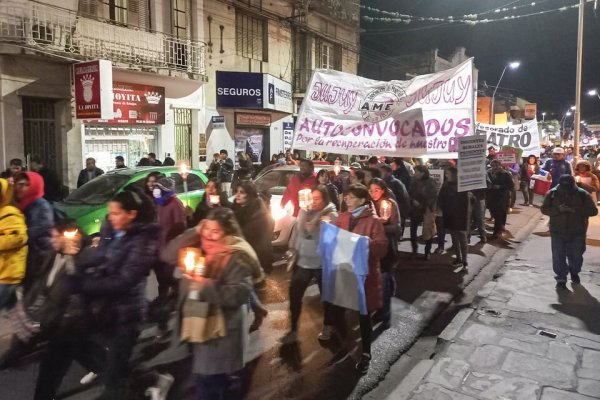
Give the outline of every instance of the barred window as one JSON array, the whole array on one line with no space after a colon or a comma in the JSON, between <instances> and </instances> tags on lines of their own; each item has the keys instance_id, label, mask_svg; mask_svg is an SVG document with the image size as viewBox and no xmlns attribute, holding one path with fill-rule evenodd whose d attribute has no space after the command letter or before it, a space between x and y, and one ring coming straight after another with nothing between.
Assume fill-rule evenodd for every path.
<instances>
[{"instance_id":1,"label":"barred window","mask_svg":"<svg viewBox=\"0 0 600 400\"><path fill-rule=\"evenodd\" d=\"M115 22L119 24L127 25L127 13L127 0L103 0L104 15L107 16L110 20Z\"/></svg>"},{"instance_id":2,"label":"barred window","mask_svg":"<svg viewBox=\"0 0 600 400\"><path fill-rule=\"evenodd\" d=\"M237 54L252 59L263 61L268 61L267 56L266 23L264 20L241 13L236 13L236 44Z\"/></svg>"},{"instance_id":3,"label":"barred window","mask_svg":"<svg viewBox=\"0 0 600 400\"><path fill-rule=\"evenodd\" d=\"M176 37L181 38L187 38L187 0L173 0L173 33Z\"/></svg>"}]
</instances>

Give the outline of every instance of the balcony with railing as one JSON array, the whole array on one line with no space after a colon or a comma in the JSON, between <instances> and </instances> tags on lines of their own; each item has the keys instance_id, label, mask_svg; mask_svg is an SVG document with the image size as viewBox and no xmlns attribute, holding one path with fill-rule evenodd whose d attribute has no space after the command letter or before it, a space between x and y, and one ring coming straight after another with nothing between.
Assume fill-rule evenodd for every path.
<instances>
[{"instance_id":1,"label":"balcony with railing","mask_svg":"<svg viewBox=\"0 0 600 400\"><path fill-rule=\"evenodd\" d=\"M206 79L205 58L206 46L204 42L183 39L162 33L152 32L115 25L109 21L104 21L83 17L72 11L31 1L17 1L5 0L0 2L0 43L10 43L51 55L76 60L107 59L120 67L138 70L158 71L162 69L185 74L192 79Z\"/></svg>"}]
</instances>

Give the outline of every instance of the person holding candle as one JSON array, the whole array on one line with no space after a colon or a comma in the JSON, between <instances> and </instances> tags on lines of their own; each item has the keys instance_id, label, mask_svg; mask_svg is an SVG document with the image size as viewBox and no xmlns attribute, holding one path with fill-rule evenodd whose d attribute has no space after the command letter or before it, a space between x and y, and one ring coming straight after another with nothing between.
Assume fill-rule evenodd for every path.
<instances>
[{"instance_id":1,"label":"person holding candle","mask_svg":"<svg viewBox=\"0 0 600 400\"><path fill-rule=\"evenodd\" d=\"M388 250L386 255L381 260L381 272L383 292L383 306L379 311L377 317L381 320L382 324L381 329L384 330L390 328L391 314L391 298L394 296L396 284L394 276L394 268L398 262L398 245L401 229L400 221L401 217L398 205L387 193L387 187L384 181L379 178L373 178L370 183L369 192L373 202L376 213L383 225L386 236L388 240Z\"/></svg>"},{"instance_id":2,"label":"person holding candle","mask_svg":"<svg viewBox=\"0 0 600 400\"><path fill-rule=\"evenodd\" d=\"M203 221L196 227L187 231L171 243L160 257L169 262L176 260L181 249L187 246L199 247L204 257L206 273L194 276L186 274L182 283L186 289L184 293L193 293L194 298L219 306L224 315L225 323L225 336L211 339L202 343L193 343L193 372L197 377L197 390L196 399L240 399L245 397L237 384L237 393L232 393L232 381L245 364L245 353L248 343L248 332L247 309L248 299L253 291L253 278L262 272L256 252L242 237L242 232L232 210L222 207L211 210Z\"/></svg>"},{"instance_id":3,"label":"person holding candle","mask_svg":"<svg viewBox=\"0 0 600 400\"><path fill-rule=\"evenodd\" d=\"M216 179L212 178L206 183L204 197L195 210L189 225L194 226L204 219L211 210L218 207L230 207L230 203L225 193L221 191Z\"/></svg>"},{"instance_id":4,"label":"person holding candle","mask_svg":"<svg viewBox=\"0 0 600 400\"><path fill-rule=\"evenodd\" d=\"M152 221L152 213L145 210L146 204L136 192L126 190L115 195L108 204L108 220L111 226L100 239L98 246L90 250L86 259L77 269L75 274L69 276L69 287L72 293L79 294L86 300L102 306L97 308L104 310L95 317L96 324L95 331L100 332L106 337L108 350L104 379L104 392L100 398L114 400L128 400L128 380L130 371L129 360L138 336L146 307L145 291L148 275L158 256L160 226Z\"/></svg>"},{"instance_id":5,"label":"person holding candle","mask_svg":"<svg viewBox=\"0 0 600 400\"><path fill-rule=\"evenodd\" d=\"M282 343L291 343L297 341L297 334L298 322L302 307L302 300L305 292L311 281L315 279L321 292L322 285L322 273L321 258L317 251L319 240L321 222L335 223L338 214L335 205L330 201L328 189L323 184L312 189L312 201L311 206L308 210L301 209L296 222L296 228L290 241L298 254L296 265L292 273L289 290L291 329L281 340ZM331 316L331 304L323 302L324 313L323 328L318 338L322 340L329 340L334 331Z\"/></svg>"},{"instance_id":6,"label":"person holding candle","mask_svg":"<svg viewBox=\"0 0 600 400\"><path fill-rule=\"evenodd\" d=\"M314 165L311 160L303 159L299 163L300 171L294 176L290 180L283 194L281 201L281 207L284 208L290 200L294 207L293 216L297 218L300 206L299 203L298 192L303 189L310 189L318 184L316 176L314 172Z\"/></svg>"},{"instance_id":7,"label":"person holding candle","mask_svg":"<svg viewBox=\"0 0 600 400\"><path fill-rule=\"evenodd\" d=\"M592 166L588 161L584 160L580 160L576 163L575 170L575 179L577 186L587 191L590 195L594 203L597 204L597 191L600 190L600 182L597 176L592 173Z\"/></svg>"},{"instance_id":8,"label":"person holding candle","mask_svg":"<svg viewBox=\"0 0 600 400\"><path fill-rule=\"evenodd\" d=\"M157 181L165 176L162 172L158 171L153 171L148 174L144 180L144 192L149 199L153 202L154 202L154 196L153 192L155 184Z\"/></svg>"},{"instance_id":9,"label":"person holding candle","mask_svg":"<svg viewBox=\"0 0 600 400\"><path fill-rule=\"evenodd\" d=\"M452 266L462 271L466 271L468 264L467 260L468 248L467 234L470 226L471 205L472 199L468 192L458 192L457 171L457 167L451 166L444 169L444 175L445 179L437 198L437 207L441 210L444 223L444 228L451 234L453 248L456 256Z\"/></svg>"},{"instance_id":10,"label":"person holding candle","mask_svg":"<svg viewBox=\"0 0 600 400\"><path fill-rule=\"evenodd\" d=\"M520 187L523 195L524 201L523 205L533 206L534 194L533 188L531 186L531 179L532 175L537 175L539 168L538 158L534 155L530 155L522 164L520 168Z\"/></svg>"},{"instance_id":11,"label":"person holding candle","mask_svg":"<svg viewBox=\"0 0 600 400\"><path fill-rule=\"evenodd\" d=\"M383 306L383 293L381 283L381 274L380 267L382 258L387 254L388 242L382 222L374 215L368 188L360 184L354 184L349 186L344 195L344 200L347 206L347 211L340 213L335 223L338 227L369 238L368 274L365 283L365 289L368 315L359 315L360 332L362 345L362 352L360 360L356 365L356 369L362 374L367 373L370 365L371 356L372 323L370 314ZM332 306L336 317L336 329L344 339L347 335L347 331L342 307Z\"/></svg>"}]
</instances>

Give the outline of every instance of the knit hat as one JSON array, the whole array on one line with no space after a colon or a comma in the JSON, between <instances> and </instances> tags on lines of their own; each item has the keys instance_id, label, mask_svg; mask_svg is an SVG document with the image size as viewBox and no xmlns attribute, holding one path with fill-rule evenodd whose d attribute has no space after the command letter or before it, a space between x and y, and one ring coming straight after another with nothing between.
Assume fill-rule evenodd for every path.
<instances>
[{"instance_id":1,"label":"knit hat","mask_svg":"<svg viewBox=\"0 0 600 400\"><path fill-rule=\"evenodd\" d=\"M171 192L175 190L175 184L173 179L166 177L159 179L155 184L155 186L159 188L162 192Z\"/></svg>"}]
</instances>

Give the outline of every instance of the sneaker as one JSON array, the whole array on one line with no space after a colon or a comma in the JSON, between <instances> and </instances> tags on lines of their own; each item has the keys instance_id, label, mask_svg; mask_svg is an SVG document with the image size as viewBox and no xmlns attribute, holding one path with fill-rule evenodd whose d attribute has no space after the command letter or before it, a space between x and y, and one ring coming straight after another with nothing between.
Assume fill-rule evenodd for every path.
<instances>
[{"instance_id":1,"label":"sneaker","mask_svg":"<svg viewBox=\"0 0 600 400\"><path fill-rule=\"evenodd\" d=\"M444 248L440 246L435 249L434 253L438 254L442 254L444 252Z\"/></svg>"},{"instance_id":2,"label":"sneaker","mask_svg":"<svg viewBox=\"0 0 600 400\"><path fill-rule=\"evenodd\" d=\"M283 336L283 337L279 339L279 342L282 344L289 344L297 342L298 340L296 331L290 331Z\"/></svg>"},{"instance_id":3,"label":"sneaker","mask_svg":"<svg viewBox=\"0 0 600 400\"><path fill-rule=\"evenodd\" d=\"M371 356L371 355L367 353L363 353L361 357L361 359L355 366L356 370L362 375L365 375L368 371L370 366Z\"/></svg>"},{"instance_id":4,"label":"sneaker","mask_svg":"<svg viewBox=\"0 0 600 400\"><path fill-rule=\"evenodd\" d=\"M557 289L567 290L566 282L557 282L556 286L554 287Z\"/></svg>"},{"instance_id":5,"label":"sneaker","mask_svg":"<svg viewBox=\"0 0 600 400\"><path fill-rule=\"evenodd\" d=\"M463 265L463 263L459 260L454 260L451 264L451 266L456 267L460 267L458 266L462 267Z\"/></svg>"},{"instance_id":6,"label":"sneaker","mask_svg":"<svg viewBox=\"0 0 600 400\"><path fill-rule=\"evenodd\" d=\"M157 379L156 386L148 388L145 393L147 397L149 397L153 400L166 400L169 391L174 381L174 377L169 374L159 374Z\"/></svg>"},{"instance_id":7,"label":"sneaker","mask_svg":"<svg viewBox=\"0 0 600 400\"><path fill-rule=\"evenodd\" d=\"M578 274L575 274L571 273L571 279L572 283L576 284L580 284L580 278Z\"/></svg>"},{"instance_id":8,"label":"sneaker","mask_svg":"<svg viewBox=\"0 0 600 400\"><path fill-rule=\"evenodd\" d=\"M98 376L97 374L93 372L89 372L89 373L82 377L80 381L81 386L82 385L86 385L91 383L96 380Z\"/></svg>"},{"instance_id":9,"label":"sneaker","mask_svg":"<svg viewBox=\"0 0 600 400\"><path fill-rule=\"evenodd\" d=\"M330 340L332 335L335 331L333 327L329 325L325 325L324 324L323 329L319 334L317 339L325 341Z\"/></svg>"},{"instance_id":10,"label":"sneaker","mask_svg":"<svg viewBox=\"0 0 600 400\"><path fill-rule=\"evenodd\" d=\"M534 207L534 204L530 203L527 205L530 207Z\"/></svg>"}]
</instances>

